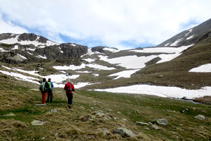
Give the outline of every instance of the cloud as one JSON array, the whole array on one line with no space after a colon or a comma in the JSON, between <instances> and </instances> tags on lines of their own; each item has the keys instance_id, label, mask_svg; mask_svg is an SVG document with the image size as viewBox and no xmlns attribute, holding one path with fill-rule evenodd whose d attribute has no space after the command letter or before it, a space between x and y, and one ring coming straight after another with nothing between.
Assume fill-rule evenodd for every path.
<instances>
[{"instance_id":1,"label":"cloud","mask_svg":"<svg viewBox=\"0 0 211 141\"><path fill-rule=\"evenodd\" d=\"M0 27L0 33L18 33L16 34L21 33L26 33L29 32L25 29L21 27L15 25L9 21L8 22L3 20L1 13L0 16L0 25L1 29Z\"/></svg>"},{"instance_id":2,"label":"cloud","mask_svg":"<svg viewBox=\"0 0 211 141\"><path fill-rule=\"evenodd\" d=\"M105 0L60 0L59 2L56 0L44 0L46 1L38 0L18 0L14 1L10 0L1 0L0 8L0 12L6 15L11 22L12 23L18 23L11 26L9 22L5 23L0 17L0 26L4 23L10 27L15 27L24 30L24 26L30 33L34 29L43 35L52 40L60 42L74 41L78 41L78 43L84 43L89 46L102 45L117 47L121 49L138 47L148 45L155 45L160 43L174 35L196 24L198 24L210 18L211 0L185 0L187 1L179 0L175 1L163 0ZM61 38L65 36L69 38ZM5 31L0 31L1 32L7 32Z\"/></svg>"}]
</instances>

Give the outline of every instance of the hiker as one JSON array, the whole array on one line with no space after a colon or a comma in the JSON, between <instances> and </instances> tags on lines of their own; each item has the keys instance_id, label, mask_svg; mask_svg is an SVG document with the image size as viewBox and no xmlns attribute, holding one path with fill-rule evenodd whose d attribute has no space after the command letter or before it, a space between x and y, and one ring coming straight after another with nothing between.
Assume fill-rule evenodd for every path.
<instances>
[{"instance_id":1,"label":"hiker","mask_svg":"<svg viewBox=\"0 0 211 141\"><path fill-rule=\"evenodd\" d=\"M43 80L40 85L40 88L39 88L41 92L42 96L42 104L45 104L46 100L47 91L49 87L49 84L47 83L45 78L43 78Z\"/></svg>"},{"instance_id":2,"label":"hiker","mask_svg":"<svg viewBox=\"0 0 211 141\"><path fill-rule=\"evenodd\" d=\"M46 101L48 104L49 100L50 98L50 103L52 103L53 97L53 88L54 86L52 82L51 83L51 78L49 78L48 81L49 87L47 95L49 95L47 97L47 101Z\"/></svg>"},{"instance_id":3,"label":"hiker","mask_svg":"<svg viewBox=\"0 0 211 141\"><path fill-rule=\"evenodd\" d=\"M65 91L66 89L66 93L68 100L68 107L71 108L71 104L73 103L73 91L75 91L75 89L73 83L72 84L68 78L68 82L65 84L64 89Z\"/></svg>"}]
</instances>

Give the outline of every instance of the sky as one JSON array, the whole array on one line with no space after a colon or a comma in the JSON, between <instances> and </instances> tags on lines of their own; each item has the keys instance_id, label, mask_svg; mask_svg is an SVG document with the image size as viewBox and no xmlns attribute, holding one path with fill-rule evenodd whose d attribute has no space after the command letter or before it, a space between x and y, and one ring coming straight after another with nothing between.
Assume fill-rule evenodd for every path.
<instances>
[{"instance_id":1,"label":"sky","mask_svg":"<svg viewBox=\"0 0 211 141\"><path fill-rule=\"evenodd\" d=\"M186 30L203 22L211 18L210 12L211 6L211 0L141 0L58 0L0 0L0 33L34 33L45 37L53 41L60 43L65 43L69 42L89 46L87 47L102 46L115 47L119 49L128 49L140 47L146 47L155 46L159 44L182 31Z\"/></svg>"}]
</instances>

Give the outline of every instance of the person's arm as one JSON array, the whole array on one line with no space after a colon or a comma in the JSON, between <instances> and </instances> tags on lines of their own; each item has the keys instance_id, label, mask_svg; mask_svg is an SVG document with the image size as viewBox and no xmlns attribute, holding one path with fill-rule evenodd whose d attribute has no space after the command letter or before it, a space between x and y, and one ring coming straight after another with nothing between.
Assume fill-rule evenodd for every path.
<instances>
[{"instance_id":1,"label":"person's arm","mask_svg":"<svg viewBox=\"0 0 211 141\"><path fill-rule=\"evenodd\" d=\"M74 85L72 84L71 83L72 91L75 91Z\"/></svg>"},{"instance_id":2,"label":"person's arm","mask_svg":"<svg viewBox=\"0 0 211 141\"><path fill-rule=\"evenodd\" d=\"M51 86L53 89L54 86L52 82L51 81Z\"/></svg>"},{"instance_id":3,"label":"person's arm","mask_svg":"<svg viewBox=\"0 0 211 141\"><path fill-rule=\"evenodd\" d=\"M64 90L66 90L66 85L65 83Z\"/></svg>"}]
</instances>

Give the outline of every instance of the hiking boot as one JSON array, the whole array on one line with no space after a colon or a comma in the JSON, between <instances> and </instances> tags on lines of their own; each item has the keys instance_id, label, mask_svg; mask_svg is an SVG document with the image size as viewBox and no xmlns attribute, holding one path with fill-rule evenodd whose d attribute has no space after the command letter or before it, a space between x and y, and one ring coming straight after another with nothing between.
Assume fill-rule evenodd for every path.
<instances>
[{"instance_id":1,"label":"hiking boot","mask_svg":"<svg viewBox=\"0 0 211 141\"><path fill-rule=\"evenodd\" d=\"M69 104L68 105L68 106L71 110L71 105Z\"/></svg>"}]
</instances>

